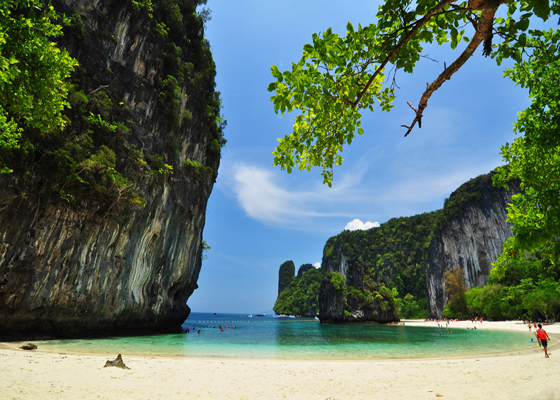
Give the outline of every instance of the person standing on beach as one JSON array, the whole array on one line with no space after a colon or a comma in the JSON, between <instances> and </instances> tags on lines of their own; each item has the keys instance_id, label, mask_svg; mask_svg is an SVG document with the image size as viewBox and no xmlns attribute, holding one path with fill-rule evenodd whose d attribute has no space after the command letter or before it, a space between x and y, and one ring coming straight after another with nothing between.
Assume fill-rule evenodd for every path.
<instances>
[{"instance_id":1,"label":"person standing on beach","mask_svg":"<svg viewBox=\"0 0 560 400\"><path fill-rule=\"evenodd\" d=\"M538 328L536 332L538 342L542 345L545 354L545 358L549 358L549 356L547 352L547 346L548 342L550 339L548 335L544 329L542 329L542 324L538 324Z\"/></svg>"}]
</instances>

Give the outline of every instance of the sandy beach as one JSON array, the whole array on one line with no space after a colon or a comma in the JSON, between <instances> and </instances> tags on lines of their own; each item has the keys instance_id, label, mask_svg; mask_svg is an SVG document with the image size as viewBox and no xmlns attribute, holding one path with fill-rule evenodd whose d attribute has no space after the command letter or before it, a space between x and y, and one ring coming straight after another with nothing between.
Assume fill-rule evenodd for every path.
<instances>
[{"instance_id":1,"label":"sandy beach","mask_svg":"<svg viewBox=\"0 0 560 400\"><path fill-rule=\"evenodd\" d=\"M105 362L115 358L117 354L97 355L80 355L42 352L40 348L32 351L19 350L16 343L0 343L0 399L252 399L303 399L308 400L381 399L547 399L560 399L560 324L544 326L552 339L549 348L552 355L548 360L539 348L518 353L487 357L459 358L448 357L439 359L387 361L300 361L170 357L142 357L122 355L128 370L112 367L104 368ZM520 322L486 322L476 324L477 329L502 329L528 331L528 326ZM469 322L451 322L453 329L465 329L473 325ZM434 322L408 322L407 324L438 325Z\"/></svg>"}]
</instances>

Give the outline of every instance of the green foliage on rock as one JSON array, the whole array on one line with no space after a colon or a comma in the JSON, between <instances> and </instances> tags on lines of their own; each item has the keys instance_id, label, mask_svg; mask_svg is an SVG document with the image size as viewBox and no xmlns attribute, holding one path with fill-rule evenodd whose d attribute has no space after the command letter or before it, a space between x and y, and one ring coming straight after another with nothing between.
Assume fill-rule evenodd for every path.
<instances>
[{"instance_id":1,"label":"green foliage on rock","mask_svg":"<svg viewBox=\"0 0 560 400\"><path fill-rule=\"evenodd\" d=\"M28 184L26 191L35 192L34 182L41 182L41 193L54 193L77 209L92 208L100 216L115 215L122 218L131 207L142 207L145 202L146 186L155 181L162 183L166 177L178 171L188 174L188 169L180 169L182 140L188 132L197 132L194 139L206 147L194 169L195 178L210 183L215 176L214 169L205 165L216 165L225 141L223 134L225 123L220 113L219 93L215 91L215 67L208 44L203 37L205 19L210 17L206 9L204 16L196 14L196 6L206 2L193 0L133 1L128 35L146 42L137 49L139 58L150 54L154 74L141 79L125 61L99 66L99 59L83 51L84 46L101 50L116 40L110 28L119 14L87 14L93 20L88 27L97 26L95 32L88 31L78 13L68 18L56 12L49 2L8 0L0 4L0 171ZM154 101L149 105L142 101L129 102L126 97L132 92ZM145 130L154 128L165 134L140 141ZM147 128L142 122L150 108L156 116ZM79 57L80 65L69 54ZM50 201L56 201L56 196L49 196ZM64 7L58 2L52 2L58 7ZM154 30L157 35L145 35Z\"/></svg>"},{"instance_id":2,"label":"green foliage on rock","mask_svg":"<svg viewBox=\"0 0 560 400\"><path fill-rule=\"evenodd\" d=\"M376 279L376 274L369 270L370 273L364 275L363 279L360 283L360 288L345 284L343 276L337 272L333 272L331 281L337 290L342 290L345 297L346 304L345 311L349 311L348 321L372 321L391 322L398 320L401 303L398 298L398 293L395 288L391 289L387 287L384 281Z\"/></svg>"},{"instance_id":3,"label":"green foliage on rock","mask_svg":"<svg viewBox=\"0 0 560 400\"><path fill-rule=\"evenodd\" d=\"M370 270L363 273L370 275L379 274L386 282L388 288L394 288L403 296L399 300L407 296L409 304L408 310L419 308L424 310L413 315L417 316L427 314L425 268L424 263L427 247L441 211L431 212L409 217L393 218L377 228L355 231L345 231L336 236L330 238L325 245L323 260L323 266L330 264L334 265L338 263L339 254L344 254L346 259L358 259L370 266ZM413 316L409 311L407 317Z\"/></svg>"},{"instance_id":4,"label":"green foliage on rock","mask_svg":"<svg viewBox=\"0 0 560 400\"><path fill-rule=\"evenodd\" d=\"M61 18L50 5L46 6L39 0L5 0L0 3L0 173L11 173L28 153L32 152L37 142L59 135L68 122L64 117L63 111L68 105L66 100L70 86L68 79L78 63L66 51L57 47L53 39L62 35L62 25L58 22ZM65 18L62 23L68 23Z\"/></svg>"},{"instance_id":5,"label":"green foliage on rock","mask_svg":"<svg viewBox=\"0 0 560 400\"><path fill-rule=\"evenodd\" d=\"M341 289L342 291L345 286L345 282L344 278L340 272L334 271L331 276L330 279L330 283L334 286L335 290L340 291Z\"/></svg>"},{"instance_id":6,"label":"green foliage on rock","mask_svg":"<svg viewBox=\"0 0 560 400\"><path fill-rule=\"evenodd\" d=\"M211 176L213 173L213 169L198 162L190 159L187 159L182 163L186 166L193 168L196 172L199 177L207 176Z\"/></svg>"},{"instance_id":7,"label":"green foliage on rock","mask_svg":"<svg viewBox=\"0 0 560 400\"><path fill-rule=\"evenodd\" d=\"M323 270L312 267L301 274L301 277L295 277L291 274L290 281L285 288L280 294L275 303L273 309L275 313L279 314L309 316L315 316L318 310L318 298L320 286L325 274ZM286 276L285 282L287 279L287 270L290 265L285 268Z\"/></svg>"},{"instance_id":8,"label":"green foliage on rock","mask_svg":"<svg viewBox=\"0 0 560 400\"><path fill-rule=\"evenodd\" d=\"M316 268L311 264L307 263L301 265L298 270L297 275L298 278L301 278L304 273L310 270Z\"/></svg>"},{"instance_id":9,"label":"green foliage on rock","mask_svg":"<svg viewBox=\"0 0 560 400\"><path fill-rule=\"evenodd\" d=\"M287 260L279 267L279 272L278 297L286 287L294 280L295 270L295 266L292 260Z\"/></svg>"}]
</instances>

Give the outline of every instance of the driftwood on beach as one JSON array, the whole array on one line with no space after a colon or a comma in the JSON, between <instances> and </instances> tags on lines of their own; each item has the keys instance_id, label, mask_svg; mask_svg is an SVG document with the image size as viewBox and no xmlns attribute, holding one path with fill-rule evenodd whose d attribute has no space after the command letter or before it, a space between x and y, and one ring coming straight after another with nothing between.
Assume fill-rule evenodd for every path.
<instances>
[{"instance_id":1,"label":"driftwood on beach","mask_svg":"<svg viewBox=\"0 0 560 400\"><path fill-rule=\"evenodd\" d=\"M103 366L105 367L103 368L112 366L117 367L124 369L131 369L125 365L122 359L121 353L120 355L119 353L117 357L115 360L107 360L105 365Z\"/></svg>"},{"instance_id":2,"label":"driftwood on beach","mask_svg":"<svg viewBox=\"0 0 560 400\"><path fill-rule=\"evenodd\" d=\"M20 349L27 350L33 350L37 349L37 346L35 344L30 343L20 346Z\"/></svg>"}]
</instances>

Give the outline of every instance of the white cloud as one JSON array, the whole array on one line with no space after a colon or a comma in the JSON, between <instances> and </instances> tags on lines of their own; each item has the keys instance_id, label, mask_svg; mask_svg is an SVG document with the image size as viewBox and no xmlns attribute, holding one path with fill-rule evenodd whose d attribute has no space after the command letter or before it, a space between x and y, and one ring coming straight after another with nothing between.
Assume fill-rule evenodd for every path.
<instances>
[{"instance_id":1,"label":"white cloud","mask_svg":"<svg viewBox=\"0 0 560 400\"><path fill-rule=\"evenodd\" d=\"M364 223L359 219L354 219L345 226L344 230L348 230L352 231L359 230L366 230L374 227L378 227L380 226L379 222L372 222L368 221Z\"/></svg>"},{"instance_id":2,"label":"white cloud","mask_svg":"<svg viewBox=\"0 0 560 400\"><path fill-rule=\"evenodd\" d=\"M277 174L261 167L242 164L235 164L232 169L232 175L228 177L235 196L240 205L249 217L268 223L295 226L309 225L309 219L314 218L348 217L348 214L339 212L336 206L334 212L327 211L333 208L332 204L337 202L336 196L327 196L324 191L329 189L315 186L316 190L287 190L278 181Z\"/></svg>"},{"instance_id":3,"label":"white cloud","mask_svg":"<svg viewBox=\"0 0 560 400\"><path fill-rule=\"evenodd\" d=\"M317 262L313 264L315 268L320 268L321 267L321 263Z\"/></svg>"},{"instance_id":4,"label":"white cloud","mask_svg":"<svg viewBox=\"0 0 560 400\"><path fill-rule=\"evenodd\" d=\"M358 215L370 219L365 222L357 218L345 225L345 230L369 229L390 218L411 215L431 211L442 207L444 199L461 184L481 173L489 172L497 163L497 159L472 165L448 165L445 171L420 162L416 164L417 170L403 165L401 169L388 174L374 172L368 164L368 160L363 160L339 176L332 188L327 187L316 177L297 172L291 175L277 168L267 167L223 160L219 184L225 185L233 197L248 217L265 224L279 227L335 234L341 225Z\"/></svg>"}]
</instances>

